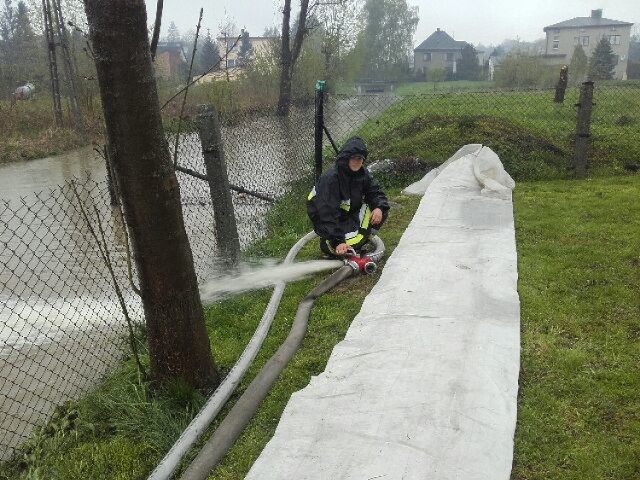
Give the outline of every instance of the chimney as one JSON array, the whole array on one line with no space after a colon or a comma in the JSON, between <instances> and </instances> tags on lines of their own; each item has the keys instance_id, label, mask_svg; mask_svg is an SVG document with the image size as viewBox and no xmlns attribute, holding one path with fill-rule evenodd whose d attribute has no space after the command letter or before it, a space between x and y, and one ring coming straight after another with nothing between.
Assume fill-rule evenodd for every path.
<instances>
[{"instance_id":1,"label":"chimney","mask_svg":"<svg viewBox=\"0 0 640 480\"><path fill-rule=\"evenodd\" d=\"M591 17L595 19L601 19L603 10L601 9L591 10Z\"/></svg>"},{"instance_id":2,"label":"chimney","mask_svg":"<svg viewBox=\"0 0 640 480\"><path fill-rule=\"evenodd\" d=\"M440 30L439 26L437 29L438 33Z\"/></svg>"}]
</instances>

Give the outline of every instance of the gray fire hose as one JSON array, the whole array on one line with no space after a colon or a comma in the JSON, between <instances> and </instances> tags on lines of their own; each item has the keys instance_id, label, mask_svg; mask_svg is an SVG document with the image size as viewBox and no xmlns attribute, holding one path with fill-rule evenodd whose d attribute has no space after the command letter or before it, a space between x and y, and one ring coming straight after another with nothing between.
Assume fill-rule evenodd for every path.
<instances>
[{"instance_id":1,"label":"gray fire hose","mask_svg":"<svg viewBox=\"0 0 640 480\"><path fill-rule=\"evenodd\" d=\"M257 328L252 338L236 363L197 415L188 426L151 474L148 480L165 480L169 479L183 457L190 449L215 418L232 394L256 356L266 336L277 311L285 288L285 282L277 282L269 303ZM291 264L304 245L317 236L314 232L310 232L297 242L288 253L283 263Z\"/></svg>"},{"instance_id":2,"label":"gray fire hose","mask_svg":"<svg viewBox=\"0 0 640 480\"><path fill-rule=\"evenodd\" d=\"M346 278L360 271L365 271L364 265L372 262L365 262L359 267L352 262L345 261L346 265L335 272L312 290L300 303L290 332L287 338L254 379L181 477L181 480L202 480L206 478L214 467L219 463L238 438L272 388L278 377L298 350L306 333L310 312L315 300ZM366 256L372 260L379 261L384 251L384 244L377 236L372 238L376 251Z\"/></svg>"}]
</instances>

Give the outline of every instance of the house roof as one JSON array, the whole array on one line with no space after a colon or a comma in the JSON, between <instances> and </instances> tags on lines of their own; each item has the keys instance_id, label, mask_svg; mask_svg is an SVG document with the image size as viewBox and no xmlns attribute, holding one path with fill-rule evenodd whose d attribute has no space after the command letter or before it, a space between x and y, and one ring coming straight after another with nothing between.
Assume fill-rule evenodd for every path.
<instances>
[{"instance_id":1,"label":"house roof","mask_svg":"<svg viewBox=\"0 0 640 480\"><path fill-rule=\"evenodd\" d=\"M577 17L572 19L568 20L544 27L543 31L546 31L550 29L575 28L600 27L613 26L631 26L633 23L603 18L587 17Z\"/></svg>"},{"instance_id":2,"label":"house roof","mask_svg":"<svg viewBox=\"0 0 640 480\"><path fill-rule=\"evenodd\" d=\"M463 41L456 41L443 30L439 29L433 33L417 47L413 51L452 50L462 50L467 43Z\"/></svg>"},{"instance_id":3,"label":"house roof","mask_svg":"<svg viewBox=\"0 0 640 480\"><path fill-rule=\"evenodd\" d=\"M180 52L183 50L183 46L182 42L170 42L160 41L157 45L157 51L159 52L170 51L176 52Z\"/></svg>"}]
</instances>

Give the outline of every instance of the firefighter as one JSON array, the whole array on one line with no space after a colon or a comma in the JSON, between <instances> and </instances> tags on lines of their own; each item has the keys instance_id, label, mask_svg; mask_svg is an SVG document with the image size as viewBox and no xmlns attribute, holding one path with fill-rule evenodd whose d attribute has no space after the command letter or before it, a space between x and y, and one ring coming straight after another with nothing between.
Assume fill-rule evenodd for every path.
<instances>
[{"instance_id":1,"label":"firefighter","mask_svg":"<svg viewBox=\"0 0 640 480\"><path fill-rule=\"evenodd\" d=\"M389 208L388 200L376 180L363 166L368 154L365 142L360 137L353 137L346 141L338 153L336 163L321 175L317 183L308 196L307 203L307 212L314 226L314 231L320 236L320 247L323 252L331 256L342 256L347 254L349 248L353 248L358 253L367 242L370 236L378 231L386 219Z\"/></svg>"}]
</instances>

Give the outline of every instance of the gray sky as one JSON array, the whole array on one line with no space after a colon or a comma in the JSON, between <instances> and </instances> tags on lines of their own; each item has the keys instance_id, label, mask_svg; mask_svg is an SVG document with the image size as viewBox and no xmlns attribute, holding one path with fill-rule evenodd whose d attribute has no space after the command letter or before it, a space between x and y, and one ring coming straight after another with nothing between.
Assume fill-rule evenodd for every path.
<instances>
[{"instance_id":1,"label":"gray sky","mask_svg":"<svg viewBox=\"0 0 640 480\"><path fill-rule=\"evenodd\" d=\"M640 27L640 0L535 0L523 4L515 0L407 0L410 5L418 6L420 20L414 40L416 46L439 27L457 39L472 43L497 44L506 38L530 41L544 37L543 27L575 17L589 16L592 9L602 8L604 18L633 22ZM182 33L196 26L200 7L204 7L203 29L210 28L212 33L217 33L219 25L226 15L236 23L239 28L246 27L253 36L261 35L266 27L281 23L280 14L277 10L277 0L217 0L213 1L183 0L164 0L163 36L170 21L174 21ZM155 14L155 0L147 0L150 25Z\"/></svg>"}]
</instances>

